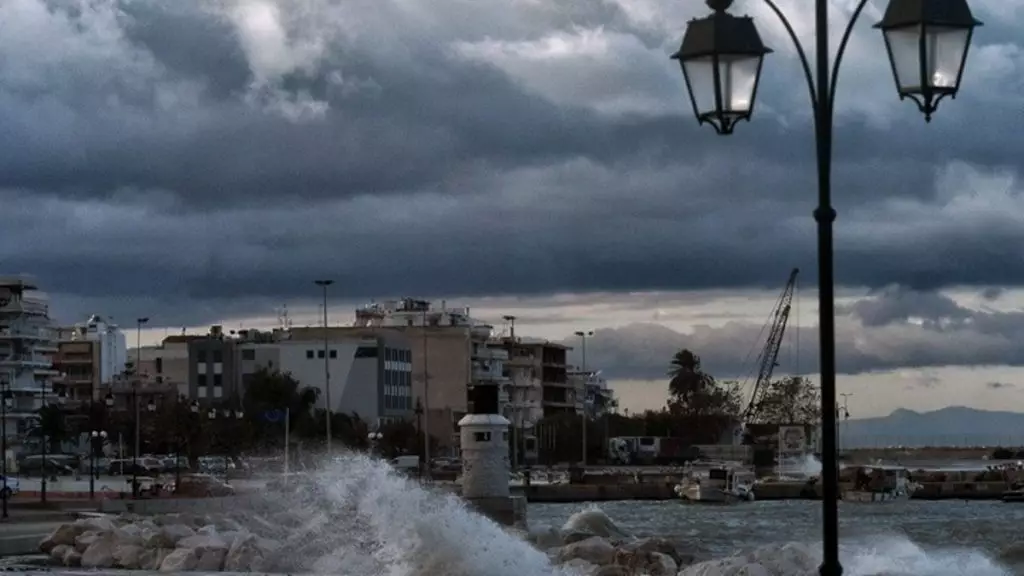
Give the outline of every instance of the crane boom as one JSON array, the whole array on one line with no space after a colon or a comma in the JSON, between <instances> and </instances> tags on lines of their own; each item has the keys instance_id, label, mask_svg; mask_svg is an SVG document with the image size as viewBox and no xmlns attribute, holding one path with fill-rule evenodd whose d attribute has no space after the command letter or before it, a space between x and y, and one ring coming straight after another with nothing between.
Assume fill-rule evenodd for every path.
<instances>
[{"instance_id":1,"label":"crane boom","mask_svg":"<svg viewBox=\"0 0 1024 576\"><path fill-rule=\"evenodd\" d=\"M764 396L777 363L779 353L789 318L797 277L799 272L799 268L794 268L791 272L783 291L771 315L771 325L766 343L759 356L759 369L750 400L743 417L744 422L750 422L755 419L760 411Z\"/></svg>"}]
</instances>

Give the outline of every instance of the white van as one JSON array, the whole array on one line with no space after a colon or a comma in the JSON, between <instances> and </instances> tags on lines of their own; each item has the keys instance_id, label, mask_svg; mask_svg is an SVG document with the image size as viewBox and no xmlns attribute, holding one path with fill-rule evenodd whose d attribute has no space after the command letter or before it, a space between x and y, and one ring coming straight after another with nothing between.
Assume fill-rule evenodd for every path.
<instances>
[{"instance_id":1,"label":"white van","mask_svg":"<svg viewBox=\"0 0 1024 576\"><path fill-rule=\"evenodd\" d=\"M419 457L416 455L403 455L395 458L390 461L390 465L397 470L408 473L414 472L419 469Z\"/></svg>"}]
</instances>

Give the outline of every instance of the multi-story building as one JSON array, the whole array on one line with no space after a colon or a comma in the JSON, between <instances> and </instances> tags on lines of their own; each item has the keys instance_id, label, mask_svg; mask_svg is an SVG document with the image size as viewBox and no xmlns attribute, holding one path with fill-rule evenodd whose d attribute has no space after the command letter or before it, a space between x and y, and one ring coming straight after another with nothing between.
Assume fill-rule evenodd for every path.
<instances>
[{"instance_id":1,"label":"multi-story building","mask_svg":"<svg viewBox=\"0 0 1024 576\"><path fill-rule=\"evenodd\" d=\"M573 385L573 391L577 401L577 411L585 411L591 417L598 417L612 408L613 400L613 395L606 381L601 375L600 371L585 370L575 367L568 371L568 379Z\"/></svg>"},{"instance_id":2,"label":"multi-story building","mask_svg":"<svg viewBox=\"0 0 1024 576\"><path fill-rule=\"evenodd\" d=\"M325 368L330 377L330 408L332 412L358 415L365 420L381 423L392 419L410 419L414 411L412 388L412 353L405 337L399 333L360 334L347 331L329 331L325 347L322 329L293 329L270 332L242 331L237 342L239 371L244 388L249 376L261 368L275 369L288 373L302 385L320 389L320 408L326 407Z\"/></svg>"},{"instance_id":3,"label":"multi-story building","mask_svg":"<svg viewBox=\"0 0 1024 576\"><path fill-rule=\"evenodd\" d=\"M62 374L61 387L66 396L67 405L72 408L100 398L100 394L106 394L100 381L101 365L101 347L99 342L91 340L71 340L62 338L57 345L57 350L53 360L54 369Z\"/></svg>"},{"instance_id":4,"label":"multi-story building","mask_svg":"<svg viewBox=\"0 0 1024 576\"><path fill-rule=\"evenodd\" d=\"M508 355L506 375L511 379L511 391L510 400L513 422L521 422L527 429L542 417L565 412L576 412L582 408L582 398L578 398L575 389L577 384L569 379L566 356L571 347L541 339L510 336L491 341L491 347L503 347Z\"/></svg>"},{"instance_id":5,"label":"multi-story building","mask_svg":"<svg viewBox=\"0 0 1024 576\"><path fill-rule=\"evenodd\" d=\"M375 334L390 331L406 334L412 353L412 384L414 399L420 399L424 407L424 424L430 435L438 439L443 452L457 453L459 442L458 421L468 412L471 389L476 389L477 398L490 398L489 403L500 403L501 397L496 391L505 381L502 368L495 369L496 363L503 363L505 358L491 349L486 344L493 330L492 326L472 318L468 307L449 308L444 301L437 308L428 301L407 298L401 300L370 304L357 309L354 327L340 329L362 334Z\"/></svg>"},{"instance_id":6,"label":"multi-story building","mask_svg":"<svg viewBox=\"0 0 1024 576\"><path fill-rule=\"evenodd\" d=\"M91 396L94 400L99 399L102 389L110 384L125 371L127 354L124 335L116 325L110 324L97 315L92 315L87 322L57 329L58 351L54 358L54 368L63 375L62 381L69 407L87 401Z\"/></svg>"},{"instance_id":7,"label":"multi-story building","mask_svg":"<svg viewBox=\"0 0 1024 576\"><path fill-rule=\"evenodd\" d=\"M37 419L36 411L43 405L57 400L52 386L59 373L53 369L53 356L57 351L54 328L49 317L48 304L33 282L23 277L11 278L0 278L0 390L12 397L12 408L6 415L6 430L9 437L27 432Z\"/></svg>"},{"instance_id":8,"label":"multi-story building","mask_svg":"<svg viewBox=\"0 0 1024 576\"><path fill-rule=\"evenodd\" d=\"M139 363L141 374L145 377L152 376L156 382L173 384L177 389L180 396L190 397L190 366L189 345L191 341L207 338L209 336L180 334L165 337L159 346L148 346L131 350L129 354L129 362Z\"/></svg>"},{"instance_id":9,"label":"multi-story building","mask_svg":"<svg viewBox=\"0 0 1024 576\"><path fill-rule=\"evenodd\" d=\"M189 376L188 380L189 390L188 397L203 402L220 402L230 399L239 400L242 396L239 373L237 369L237 339L223 333L222 327L214 325L205 337L193 338L188 341Z\"/></svg>"},{"instance_id":10,"label":"multi-story building","mask_svg":"<svg viewBox=\"0 0 1024 576\"><path fill-rule=\"evenodd\" d=\"M514 337L502 337L491 341L488 347L505 351L506 357L503 367L503 373L508 379L508 401L504 414L516 428L529 430L544 417L543 402L543 389L540 370L530 347L518 345L520 340Z\"/></svg>"},{"instance_id":11,"label":"multi-story building","mask_svg":"<svg viewBox=\"0 0 1024 576\"><path fill-rule=\"evenodd\" d=\"M97 381L102 384L108 384L115 378L124 372L127 360L126 336L117 326L108 322L98 315L93 315L85 322L58 329L59 342L72 341L78 342L83 341L95 342Z\"/></svg>"},{"instance_id":12,"label":"multi-story building","mask_svg":"<svg viewBox=\"0 0 1024 576\"><path fill-rule=\"evenodd\" d=\"M289 374L303 386L319 389L320 409L327 407L328 395L325 391L325 363L330 375L330 407L333 412L357 415L365 420L376 421L412 417L414 408L411 385L411 352L402 334L361 335L348 332L329 331L325 348L322 329L276 330L272 331L244 330L225 335L220 326L213 326L207 336L194 337L189 340L189 397L202 403L241 402L254 373L261 369L277 370Z\"/></svg>"}]
</instances>

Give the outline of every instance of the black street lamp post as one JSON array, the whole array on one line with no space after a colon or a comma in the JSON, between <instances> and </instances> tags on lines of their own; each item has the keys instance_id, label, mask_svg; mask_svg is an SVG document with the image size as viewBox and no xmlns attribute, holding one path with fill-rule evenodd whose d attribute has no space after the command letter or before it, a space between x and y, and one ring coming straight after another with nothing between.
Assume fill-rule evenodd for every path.
<instances>
[{"instance_id":1,"label":"black street lamp post","mask_svg":"<svg viewBox=\"0 0 1024 576\"><path fill-rule=\"evenodd\" d=\"M814 115L818 181L818 206L813 214L817 224L822 434L822 458L824 555L820 573L824 576L842 575L838 552L838 463L836 441L836 421L833 230L836 214L831 201L831 174L834 106L839 68L854 25L868 1L859 0L841 38L835 58L829 61L828 0L816 0L815 24L816 46L815 74L794 28L773 0L763 0L779 18L797 51L808 86ZM733 0L706 0L713 14L689 22L679 51L671 57L679 61L698 123L708 123L721 135L731 134L738 121L749 120L754 106L763 58L772 51L764 45L751 18L734 16L726 12ZM929 122L943 97L954 98L958 92L974 28L982 24L971 13L967 0L890 0L882 21L875 27L882 30L899 97L913 100Z\"/></svg>"},{"instance_id":2,"label":"black street lamp post","mask_svg":"<svg viewBox=\"0 0 1024 576\"><path fill-rule=\"evenodd\" d=\"M370 454L379 456L378 451L378 447L379 443L383 438L383 434L378 431L370 431L367 436L369 442Z\"/></svg>"},{"instance_id":3,"label":"black street lamp post","mask_svg":"<svg viewBox=\"0 0 1024 576\"><path fill-rule=\"evenodd\" d=\"M89 488L90 500L95 499L95 481L99 476L98 469L98 455L106 441L108 434L105 430L99 430L93 429L90 433L90 483Z\"/></svg>"},{"instance_id":4,"label":"black street lamp post","mask_svg":"<svg viewBox=\"0 0 1024 576\"><path fill-rule=\"evenodd\" d=\"M5 380L3 383L4 388L2 392L3 400L0 404L0 410L2 410L2 414L0 414L0 452L3 458L2 467L3 482L2 491L0 491L0 499L2 499L2 519L9 519L8 502L11 493L7 483L7 414L13 407L13 397L11 391L7 388L8 384Z\"/></svg>"},{"instance_id":5,"label":"black street lamp post","mask_svg":"<svg viewBox=\"0 0 1024 576\"><path fill-rule=\"evenodd\" d=\"M417 398L415 404L414 413L416 417L416 425L417 437L423 432L422 428L423 406L420 398ZM425 463L425 455L418 441L417 443L419 455L418 462L419 463L418 468L420 477L423 477L423 470Z\"/></svg>"}]
</instances>

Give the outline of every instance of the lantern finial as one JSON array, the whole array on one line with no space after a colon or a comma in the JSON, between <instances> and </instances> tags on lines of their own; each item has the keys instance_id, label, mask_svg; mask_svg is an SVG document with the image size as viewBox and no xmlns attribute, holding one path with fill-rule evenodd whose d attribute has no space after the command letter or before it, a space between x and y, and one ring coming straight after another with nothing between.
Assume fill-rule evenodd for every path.
<instances>
[{"instance_id":1,"label":"lantern finial","mask_svg":"<svg viewBox=\"0 0 1024 576\"><path fill-rule=\"evenodd\" d=\"M716 12L723 12L727 10L732 4L733 0L706 0L706 4L713 10Z\"/></svg>"}]
</instances>

